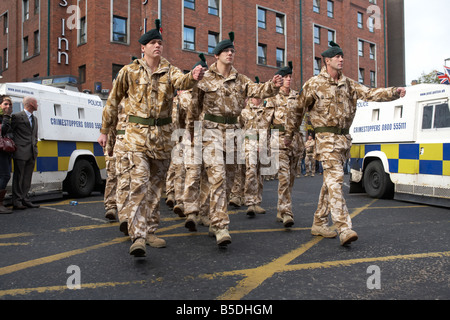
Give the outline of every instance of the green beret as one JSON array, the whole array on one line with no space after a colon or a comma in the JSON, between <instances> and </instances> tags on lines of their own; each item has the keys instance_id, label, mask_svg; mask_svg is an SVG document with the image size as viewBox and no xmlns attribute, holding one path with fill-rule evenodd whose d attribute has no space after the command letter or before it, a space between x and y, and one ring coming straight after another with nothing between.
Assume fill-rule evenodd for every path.
<instances>
[{"instance_id":1,"label":"green beret","mask_svg":"<svg viewBox=\"0 0 450 320\"><path fill-rule=\"evenodd\" d=\"M292 61L289 61L287 66L280 68L276 74L277 75L281 75L283 77L289 74L292 74L293 72L293 66Z\"/></svg>"},{"instance_id":2,"label":"green beret","mask_svg":"<svg viewBox=\"0 0 450 320\"><path fill-rule=\"evenodd\" d=\"M220 53L226 49L231 48L235 49L234 48L234 32L230 32L229 35L230 39L227 39L222 41L218 43L213 52L214 55L220 55Z\"/></svg>"},{"instance_id":3,"label":"green beret","mask_svg":"<svg viewBox=\"0 0 450 320\"><path fill-rule=\"evenodd\" d=\"M159 19L158 18L155 22L156 28L151 30L146 33L142 35L138 41L143 45L145 45L151 41L155 39L157 39L162 40L162 36L160 31L161 29L161 23Z\"/></svg>"},{"instance_id":4,"label":"green beret","mask_svg":"<svg viewBox=\"0 0 450 320\"><path fill-rule=\"evenodd\" d=\"M257 75L255 78L255 83L259 84L260 83L260 79Z\"/></svg>"},{"instance_id":5,"label":"green beret","mask_svg":"<svg viewBox=\"0 0 450 320\"><path fill-rule=\"evenodd\" d=\"M337 55L344 55L342 50L339 45L332 41L330 41L330 48L329 48L325 51L322 54L323 57L332 58L336 56Z\"/></svg>"},{"instance_id":6,"label":"green beret","mask_svg":"<svg viewBox=\"0 0 450 320\"><path fill-rule=\"evenodd\" d=\"M203 53L201 53L200 52L199 57L201 60L195 64L192 68L193 69L194 69L199 65L200 65L204 68L208 68L208 66L206 62L206 59Z\"/></svg>"}]
</instances>

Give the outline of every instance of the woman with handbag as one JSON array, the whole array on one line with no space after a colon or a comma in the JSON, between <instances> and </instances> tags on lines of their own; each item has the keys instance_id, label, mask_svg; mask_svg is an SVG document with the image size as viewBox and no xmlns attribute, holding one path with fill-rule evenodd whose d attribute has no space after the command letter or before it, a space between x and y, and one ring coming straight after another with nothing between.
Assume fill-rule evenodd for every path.
<instances>
[{"instance_id":1,"label":"woman with handbag","mask_svg":"<svg viewBox=\"0 0 450 320\"><path fill-rule=\"evenodd\" d=\"M3 152L3 148L0 152L0 214L9 214L13 211L3 206L3 202L6 194L6 187L10 179L11 175L11 163L12 153L4 151ZM0 114L1 136L2 141L4 137L12 138L11 122L12 104L12 99L8 96L2 95L0 98Z\"/></svg>"}]
</instances>

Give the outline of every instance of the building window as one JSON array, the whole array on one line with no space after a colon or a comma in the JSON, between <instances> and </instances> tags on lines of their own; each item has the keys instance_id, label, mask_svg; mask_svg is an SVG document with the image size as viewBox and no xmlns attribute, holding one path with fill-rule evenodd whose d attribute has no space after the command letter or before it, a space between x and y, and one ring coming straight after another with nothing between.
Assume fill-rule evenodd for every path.
<instances>
[{"instance_id":1,"label":"building window","mask_svg":"<svg viewBox=\"0 0 450 320\"><path fill-rule=\"evenodd\" d=\"M208 53L212 54L219 41L219 34L214 32L209 32L208 35Z\"/></svg>"},{"instance_id":2,"label":"building window","mask_svg":"<svg viewBox=\"0 0 450 320\"><path fill-rule=\"evenodd\" d=\"M313 12L318 13L320 13L320 0L313 0Z\"/></svg>"},{"instance_id":3,"label":"building window","mask_svg":"<svg viewBox=\"0 0 450 320\"><path fill-rule=\"evenodd\" d=\"M8 68L8 50L6 47L3 51L3 70L9 69Z\"/></svg>"},{"instance_id":4,"label":"building window","mask_svg":"<svg viewBox=\"0 0 450 320\"><path fill-rule=\"evenodd\" d=\"M370 58L371 60L375 60L376 48L375 44L370 44Z\"/></svg>"},{"instance_id":5,"label":"building window","mask_svg":"<svg viewBox=\"0 0 450 320\"><path fill-rule=\"evenodd\" d=\"M363 55L364 57L364 45L363 41L359 40L358 41L358 55L362 57Z\"/></svg>"},{"instance_id":6,"label":"building window","mask_svg":"<svg viewBox=\"0 0 450 320\"><path fill-rule=\"evenodd\" d=\"M29 15L29 0L23 0L23 21L25 21L29 19L30 18Z\"/></svg>"},{"instance_id":7,"label":"building window","mask_svg":"<svg viewBox=\"0 0 450 320\"><path fill-rule=\"evenodd\" d=\"M315 58L314 61L314 74L315 76L319 74L321 70L322 59L320 58Z\"/></svg>"},{"instance_id":8,"label":"building window","mask_svg":"<svg viewBox=\"0 0 450 320\"><path fill-rule=\"evenodd\" d=\"M320 44L320 27L316 26L314 26L314 43L319 44Z\"/></svg>"},{"instance_id":9,"label":"building window","mask_svg":"<svg viewBox=\"0 0 450 320\"><path fill-rule=\"evenodd\" d=\"M267 65L267 46L264 44L258 44L258 64Z\"/></svg>"},{"instance_id":10,"label":"building window","mask_svg":"<svg viewBox=\"0 0 450 320\"><path fill-rule=\"evenodd\" d=\"M363 29L363 13L359 12L357 14L357 24L358 28Z\"/></svg>"},{"instance_id":11,"label":"building window","mask_svg":"<svg viewBox=\"0 0 450 320\"><path fill-rule=\"evenodd\" d=\"M39 12L40 4L40 0L35 0L34 7L34 14L38 14Z\"/></svg>"},{"instance_id":12,"label":"building window","mask_svg":"<svg viewBox=\"0 0 450 320\"><path fill-rule=\"evenodd\" d=\"M117 64L113 64L112 67L112 80L114 81L116 78L119 72L124 66L124 65Z\"/></svg>"},{"instance_id":13,"label":"building window","mask_svg":"<svg viewBox=\"0 0 450 320\"><path fill-rule=\"evenodd\" d=\"M364 69L362 68L359 69L358 77L358 81L360 84L364 84Z\"/></svg>"},{"instance_id":14,"label":"building window","mask_svg":"<svg viewBox=\"0 0 450 320\"><path fill-rule=\"evenodd\" d=\"M186 26L184 28L184 48L182 49L195 51L195 28L194 28Z\"/></svg>"},{"instance_id":15,"label":"building window","mask_svg":"<svg viewBox=\"0 0 450 320\"><path fill-rule=\"evenodd\" d=\"M283 67L285 64L285 50L283 49L277 48L276 51L276 66L279 68Z\"/></svg>"},{"instance_id":16,"label":"building window","mask_svg":"<svg viewBox=\"0 0 450 320\"><path fill-rule=\"evenodd\" d=\"M266 10L258 8L258 27L264 29L266 29Z\"/></svg>"},{"instance_id":17,"label":"building window","mask_svg":"<svg viewBox=\"0 0 450 320\"><path fill-rule=\"evenodd\" d=\"M29 56L28 39L28 37L24 37L26 38L23 38L23 55L24 59L28 58Z\"/></svg>"},{"instance_id":18,"label":"building window","mask_svg":"<svg viewBox=\"0 0 450 320\"><path fill-rule=\"evenodd\" d=\"M3 34L8 34L8 13L5 13L3 16Z\"/></svg>"},{"instance_id":19,"label":"building window","mask_svg":"<svg viewBox=\"0 0 450 320\"><path fill-rule=\"evenodd\" d=\"M82 84L86 82L86 65L83 65L79 67L78 70L80 84Z\"/></svg>"},{"instance_id":20,"label":"building window","mask_svg":"<svg viewBox=\"0 0 450 320\"><path fill-rule=\"evenodd\" d=\"M79 44L85 44L87 41L87 37L86 32L87 28L86 21L86 17L82 17L80 20L79 40Z\"/></svg>"},{"instance_id":21,"label":"building window","mask_svg":"<svg viewBox=\"0 0 450 320\"><path fill-rule=\"evenodd\" d=\"M331 30L328 30L328 46L331 47L330 43L331 41L335 41L335 32Z\"/></svg>"},{"instance_id":22,"label":"building window","mask_svg":"<svg viewBox=\"0 0 450 320\"><path fill-rule=\"evenodd\" d=\"M331 18L334 18L334 2L332 1L327 1L327 16Z\"/></svg>"},{"instance_id":23,"label":"building window","mask_svg":"<svg viewBox=\"0 0 450 320\"><path fill-rule=\"evenodd\" d=\"M276 14L276 32L282 34L284 34L284 24L285 26L284 19L285 19L284 15L278 14Z\"/></svg>"},{"instance_id":24,"label":"building window","mask_svg":"<svg viewBox=\"0 0 450 320\"><path fill-rule=\"evenodd\" d=\"M34 32L34 55L35 55L39 54L40 50L40 34L39 30L38 30Z\"/></svg>"},{"instance_id":25,"label":"building window","mask_svg":"<svg viewBox=\"0 0 450 320\"><path fill-rule=\"evenodd\" d=\"M370 84L371 88L376 88L376 73L374 71L370 71Z\"/></svg>"},{"instance_id":26,"label":"building window","mask_svg":"<svg viewBox=\"0 0 450 320\"><path fill-rule=\"evenodd\" d=\"M369 31L373 33L374 31L374 27L375 19L372 17L371 16L368 20L368 23Z\"/></svg>"},{"instance_id":27,"label":"building window","mask_svg":"<svg viewBox=\"0 0 450 320\"><path fill-rule=\"evenodd\" d=\"M184 0L184 7L190 9L195 10L195 0Z\"/></svg>"},{"instance_id":28,"label":"building window","mask_svg":"<svg viewBox=\"0 0 450 320\"><path fill-rule=\"evenodd\" d=\"M127 19L122 17L117 16L113 16L113 40L114 42L127 43L128 39L127 34Z\"/></svg>"},{"instance_id":29,"label":"building window","mask_svg":"<svg viewBox=\"0 0 450 320\"><path fill-rule=\"evenodd\" d=\"M209 14L218 16L219 14L219 0L208 0L208 12Z\"/></svg>"}]
</instances>

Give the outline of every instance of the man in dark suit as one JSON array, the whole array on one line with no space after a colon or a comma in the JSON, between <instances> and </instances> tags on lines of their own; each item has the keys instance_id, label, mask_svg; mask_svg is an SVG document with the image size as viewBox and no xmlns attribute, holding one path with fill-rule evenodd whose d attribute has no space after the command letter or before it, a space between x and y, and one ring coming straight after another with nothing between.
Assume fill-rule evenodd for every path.
<instances>
[{"instance_id":1,"label":"man in dark suit","mask_svg":"<svg viewBox=\"0 0 450 320\"><path fill-rule=\"evenodd\" d=\"M14 167L14 171L12 187L12 192L13 208L17 210L22 210L27 208L38 208L39 205L32 204L28 197L28 193L31 187L32 177L38 152L37 145L37 139L38 126L37 119L33 114L38 108L38 104L36 99L32 97L26 97L23 99L24 111L12 115L11 127L14 135L14 141L16 145L16 151L13 155Z\"/></svg>"}]
</instances>

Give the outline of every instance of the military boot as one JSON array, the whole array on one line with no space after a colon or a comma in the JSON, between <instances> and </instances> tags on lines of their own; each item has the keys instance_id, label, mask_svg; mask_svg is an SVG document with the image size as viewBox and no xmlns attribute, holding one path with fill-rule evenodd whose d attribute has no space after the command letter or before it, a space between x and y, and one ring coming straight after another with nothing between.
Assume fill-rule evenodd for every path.
<instances>
[{"instance_id":1,"label":"military boot","mask_svg":"<svg viewBox=\"0 0 450 320\"><path fill-rule=\"evenodd\" d=\"M311 229L311 234L315 236L321 236L325 238L333 238L337 236L337 232L333 230L331 230L328 226L322 225L313 225Z\"/></svg>"},{"instance_id":2,"label":"military boot","mask_svg":"<svg viewBox=\"0 0 450 320\"><path fill-rule=\"evenodd\" d=\"M146 253L146 242L144 238L138 238L136 239L135 239L132 245L131 245L129 253L134 256L137 257L145 257Z\"/></svg>"},{"instance_id":3,"label":"military boot","mask_svg":"<svg viewBox=\"0 0 450 320\"><path fill-rule=\"evenodd\" d=\"M231 243L231 237L229 234L228 229L218 229L216 233L216 239L217 245L221 246L225 246Z\"/></svg>"},{"instance_id":4,"label":"military boot","mask_svg":"<svg viewBox=\"0 0 450 320\"><path fill-rule=\"evenodd\" d=\"M185 217L184 210L184 205L182 204L178 204L173 207L174 214L175 213L180 217Z\"/></svg>"},{"instance_id":5,"label":"military boot","mask_svg":"<svg viewBox=\"0 0 450 320\"><path fill-rule=\"evenodd\" d=\"M149 234L147 234L146 240L146 244L154 248L162 248L166 247L166 242L164 239L156 237L155 234L151 233Z\"/></svg>"},{"instance_id":6,"label":"military boot","mask_svg":"<svg viewBox=\"0 0 450 320\"><path fill-rule=\"evenodd\" d=\"M196 224L196 216L198 216L194 213L195 214L188 214L186 219L185 226L189 231L193 232L197 231Z\"/></svg>"},{"instance_id":7,"label":"military boot","mask_svg":"<svg viewBox=\"0 0 450 320\"><path fill-rule=\"evenodd\" d=\"M358 236L356 232L351 229L346 229L340 233L340 243L343 247L344 246L351 243L352 242L357 240L358 238Z\"/></svg>"}]
</instances>

